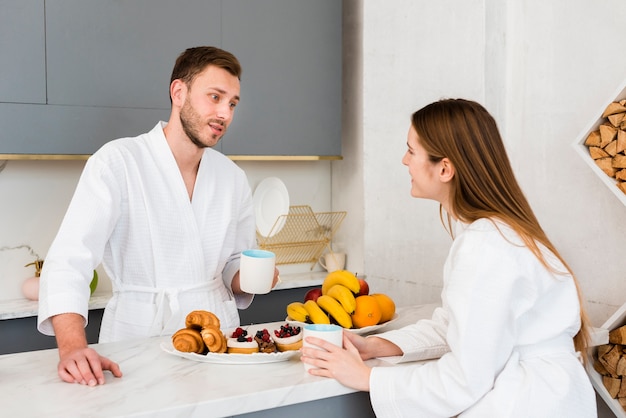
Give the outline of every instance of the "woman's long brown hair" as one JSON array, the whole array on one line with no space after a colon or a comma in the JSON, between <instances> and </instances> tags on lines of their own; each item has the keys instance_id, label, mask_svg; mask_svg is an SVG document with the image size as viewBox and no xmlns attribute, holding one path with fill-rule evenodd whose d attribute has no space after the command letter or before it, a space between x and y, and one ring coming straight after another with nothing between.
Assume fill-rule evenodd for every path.
<instances>
[{"instance_id":1,"label":"woman's long brown hair","mask_svg":"<svg viewBox=\"0 0 626 418\"><path fill-rule=\"evenodd\" d=\"M450 201L450 210L454 216L464 223L470 223L482 218L497 219L507 224L518 233L525 244L545 267L557 274L570 273L577 288L580 310L581 328L574 338L575 348L586 358L586 349L589 339L589 321L585 311L580 286L571 269L550 241L541 227L515 177L496 123L484 107L475 102L462 99L444 99L426 106L412 115L412 124L418 135L419 141L429 155L431 161L437 162L444 158L448 158L456 169L452 183ZM545 247L563 263L568 272L557 271L547 262L541 250L541 246ZM450 213L448 215L447 228L452 235Z\"/></svg>"}]
</instances>

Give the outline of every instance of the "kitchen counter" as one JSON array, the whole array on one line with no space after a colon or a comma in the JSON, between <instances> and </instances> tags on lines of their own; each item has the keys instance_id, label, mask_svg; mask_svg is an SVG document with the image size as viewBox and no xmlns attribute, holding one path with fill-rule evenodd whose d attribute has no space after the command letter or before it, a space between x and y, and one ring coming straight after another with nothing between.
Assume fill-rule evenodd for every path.
<instances>
[{"instance_id":1,"label":"kitchen counter","mask_svg":"<svg viewBox=\"0 0 626 418\"><path fill-rule=\"evenodd\" d=\"M264 417L264 410L282 408L268 412L268 416L279 416L277 412L290 407L289 417L296 413L299 418L307 416L321 416L319 400L348 404L356 401L356 407L368 406L369 396L346 387L331 379L316 377L306 374L298 355L285 362L253 365L226 365L195 362L166 353L160 347L161 342L168 341L169 336L123 342L91 345L101 354L119 363L124 376L118 379L106 372L106 385L93 387L63 383L56 374L57 350L45 350L0 356L0 405L3 416L38 417L69 417L80 416L101 417L134 416L167 417L177 416L220 417L251 413ZM379 330L394 329L430 316L436 305L432 304L398 309L399 318ZM392 366L387 362L377 359L368 361L370 365Z\"/></svg>"},{"instance_id":2,"label":"kitchen counter","mask_svg":"<svg viewBox=\"0 0 626 418\"><path fill-rule=\"evenodd\" d=\"M17 319L21 318L34 317L38 315L38 301L34 301L23 298L19 299L3 300L0 305L0 320ZM95 294L90 298L89 305L89 310L98 309L103 309L106 305L111 296L110 294Z\"/></svg>"},{"instance_id":3,"label":"kitchen counter","mask_svg":"<svg viewBox=\"0 0 626 418\"><path fill-rule=\"evenodd\" d=\"M10 300L2 300L0 307L0 320L15 319L37 316L38 312L38 301L33 301L23 298ZM326 274L325 272L308 272L306 273L293 273L281 276L281 282L277 284L274 290L281 290L301 288L321 285ZM89 310L98 309L103 309L111 297L111 294L101 293L96 292L90 299L89 304Z\"/></svg>"}]
</instances>

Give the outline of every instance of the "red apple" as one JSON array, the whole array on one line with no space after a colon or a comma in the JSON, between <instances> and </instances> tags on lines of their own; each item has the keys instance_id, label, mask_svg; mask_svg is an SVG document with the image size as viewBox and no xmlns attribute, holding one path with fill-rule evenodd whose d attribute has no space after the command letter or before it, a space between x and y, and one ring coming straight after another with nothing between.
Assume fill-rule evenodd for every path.
<instances>
[{"instance_id":1,"label":"red apple","mask_svg":"<svg viewBox=\"0 0 626 418\"><path fill-rule=\"evenodd\" d=\"M367 282L363 279L358 279L360 286L360 290L357 296L368 295L369 293L369 286Z\"/></svg>"},{"instance_id":2,"label":"red apple","mask_svg":"<svg viewBox=\"0 0 626 418\"><path fill-rule=\"evenodd\" d=\"M322 291L321 287L319 288L315 288L308 291L307 292L304 297L304 302L308 301L309 300L317 301L318 297L322 295Z\"/></svg>"}]
</instances>

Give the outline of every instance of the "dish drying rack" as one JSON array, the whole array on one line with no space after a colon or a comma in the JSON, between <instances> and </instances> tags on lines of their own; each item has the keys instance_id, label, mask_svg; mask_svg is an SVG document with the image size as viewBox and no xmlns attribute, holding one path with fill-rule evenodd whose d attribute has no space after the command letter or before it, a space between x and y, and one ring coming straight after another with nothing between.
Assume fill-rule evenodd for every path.
<instances>
[{"instance_id":1,"label":"dish drying rack","mask_svg":"<svg viewBox=\"0 0 626 418\"><path fill-rule=\"evenodd\" d=\"M330 250L330 242L346 215L346 211L336 212L313 212L310 206L306 205L289 206L289 213L279 216L267 236L263 236L257 232L257 237L259 248L274 252L276 256L276 264L312 263L310 268L312 269L327 246Z\"/></svg>"}]
</instances>

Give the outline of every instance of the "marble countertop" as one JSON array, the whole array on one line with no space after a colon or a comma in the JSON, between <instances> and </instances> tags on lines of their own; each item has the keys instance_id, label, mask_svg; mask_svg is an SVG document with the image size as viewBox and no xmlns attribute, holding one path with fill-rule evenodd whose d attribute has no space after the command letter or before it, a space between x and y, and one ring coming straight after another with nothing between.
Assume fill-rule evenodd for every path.
<instances>
[{"instance_id":1,"label":"marble countertop","mask_svg":"<svg viewBox=\"0 0 626 418\"><path fill-rule=\"evenodd\" d=\"M56 350L45 350L0 356L0 408L3 416L40 416L53 417L86 416L95 417L140 416L161 417L184 416L213 417L229 416L311 401L356 392L332 379L311 376L305 372L298 354L287 361L277 363L246 365L217 364L196 362L167 353L159 347L162 342L169 341L169 336L123 342L92 345L99 353L119 363L124 376L118 379L106 372L106 385L94 387L63 383L57 375L56 366L58 359ZM420 318L430 317L436 305L424 305L407 308L398 308L398 319L379 330L399 328ZM381 360L369 360L372 365L392 366Z\"/></svg>"},{"instance_id":2,"label":"marble countertop","mask_svg":"<svg viewBox=\"0 0 626 418\"><path fill-rule=\"evenodd\" d=\"M37 316L38 312L38 302L29 300L24 298L19 299L7 300L2 300L0 304L0 320L14 319ZM326 272L308 272L306 273L292 273L281 276L281 282L277 284L274 290L279 290L315 286L321 285L326 275ZM111 296L110 294L100 294L97 292L90 298L89 309L101 309L105 307Z\"/></svg>"}]
</instances>

